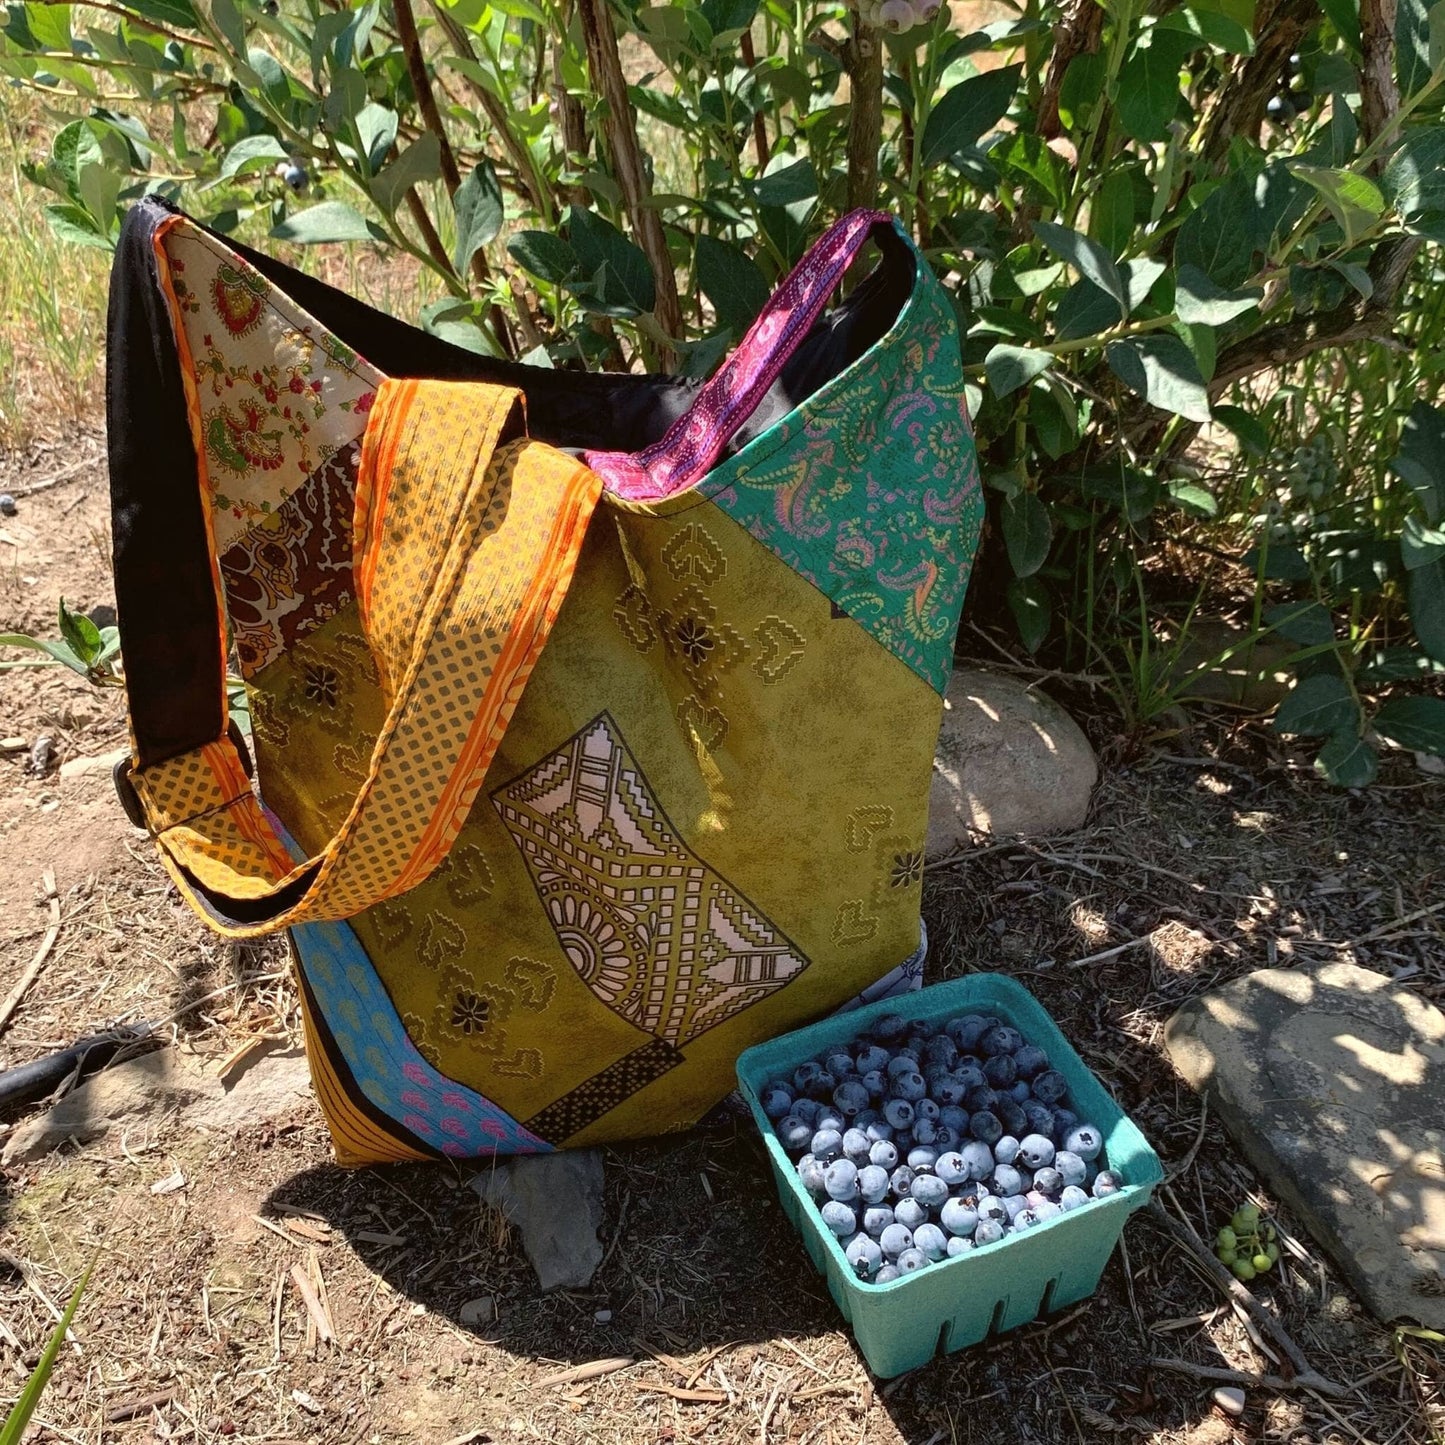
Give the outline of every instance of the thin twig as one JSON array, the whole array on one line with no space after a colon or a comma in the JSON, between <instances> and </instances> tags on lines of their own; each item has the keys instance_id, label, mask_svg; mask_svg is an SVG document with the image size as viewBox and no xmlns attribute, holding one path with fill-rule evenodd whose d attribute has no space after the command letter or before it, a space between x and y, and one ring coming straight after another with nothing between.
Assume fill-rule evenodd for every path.
<instances>
[{"instance_id":1,"label":"thin twig","mask_svg":"<svg viewBox=\"0 0 1445 1445\"><path fill-rule=\"evenodd\" d=\"M22 487L10 488L10 494L18 500L43 492L73 479L87 470L99 466L99 458L87 458L73 464L49 477Z\"/></svg>"},{"instance_id":2,"label":"thin twig","mask_svg":"<svg viewBox=\"0 0 1445 1445\"><path fill-rule=\"evenodd\" d=\"M1292 1379L1277 1375L1260 1375L1228 1368L1199 1365L1189 1361L1163 1357L1152 1357L1147 1362L1149 1366L1196 1377L1201 1379L1281 1392L1306 1391L1318 1391L1318 1385L1310 1382L1301 1376Z\"/></svg>"},{"instance_id":3,"label":"thin twig","mask_svg":"<svg viewBox=\"0 0 1445 1445\"><path fill-rule=\"evenodd\" d=\"M4 1031L27 991L38 976L59 936L62 922L61 911L54 871L46 869L42 875L49 906L49 925L42 941L31 961L0 1007L0 1034Z\"/></svg>"}]
</instances>

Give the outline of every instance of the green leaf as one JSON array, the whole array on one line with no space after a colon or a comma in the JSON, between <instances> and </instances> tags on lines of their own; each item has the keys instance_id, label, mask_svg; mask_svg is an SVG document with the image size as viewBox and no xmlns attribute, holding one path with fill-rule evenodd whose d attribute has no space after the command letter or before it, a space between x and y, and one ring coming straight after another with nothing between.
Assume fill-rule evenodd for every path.
<instances>
[{"instance_id":1,"label":"green leaf","mask_svg":"<svg viewBox=\"0 0 1445 1445\"><path fill-rule=\"evenodd\" d=\"M419 316L422 327L426 332L462 349L481 355L495 354L481 326L481 306L476 302L448 295L422 307Z\"/></svg>"},{"instance_id":2,"label":"green leaf","mask_svg":"<svg viewBox=\"0 0 1445 1445\"><path fill-rule=\"evenodd\" d=\"M200 30L201 26L196 11L190 0L127 0L127 7L145 18L173 28Z\"/></svg>"},{"instance_id":3,"label":"green leaf","mask_svg":"<svg viewBox=\"0 0 1445 1445\"><path fill-rule=\"evenodd\" d=\"M69 6L59 4L24 3L23 10L28 29L38 49L53 52L70 52L72 47Z\"/></svg>"},{"instance_id":4,"label":"green leaf","mask_svg":"<svg viewBox=\"0 0 1445 1445\"><path fill-rule=\"evenodd\" d=\"M385 232L344 202L327 201L292 215L272 228L269 234L274 239L290 241L304 245L357 241L386 241Z\"/></svg>"},{"instance_id":5,"label":"green leaf","mask_svg":"<svg viewBox=\"0 0 1445 1445\"><path fill-rule=\"evenodd\" d=\"M580 263L583 276L590 278L585 295L598 302L601 308L612 314L633 315L650 312L655 304L655 282L651 267L644 253L614 226L594 212L573 206L568 215L568 240ZM580 297L585 294L574 281L572 288Z\"/></svg>"},{"instance_id":6,"label":"green leaf","mask_svg":"<svg viewBox=\"0 0 1445 1445\"><path fill-rule=\"evenodd\" d=\"M245 58L247 52L245 26L234 0L210 0L212 19L233 56Z\"/></svg>"},{"instance_id":7,"label":"green leaf","mask_svg":"<svg viewBox=\"0 0 1445 1445\"><path fill-rule=\"evenodd\" d=\"M1400 451L1390 467L1410 487L1429 524L1438 524L1445 513L1445 413L1422 401L1415 401L1401 427Z\"/></svg>"},{"instance_id":8,"label":"green leaf","mask_svg":"<svg viewBox=\"0 0 1445 1445\"><path fill-rule=\"evenodd\" d=\"M1110 170L1091 200L1088 233L1109 255L1118 255L1126 250L1133 238L1136 216L1135 171L1128 166ZM1052 157L1054 153L1045 147L1046 153Z\"/></svg>"},{"instance_id":9,"label":"green leaf","mask_svg":"<svg viewBox=\"0 0 1445 1445\"><path fill-rule=\"evenodd\" d=\"M1268 606L1262 615L1272 630L1289 640L1306 647L1330 644L1335 640L1334 622L1328 610L1318 602L1289 602Z\"/></svg>"},{"instance_id":10,"label":"green leaf","mask_svg":"<svg viewBox=\"0 0 1445 1445\"><path fill-rule=\"evenodd\" d=\"M697 238L695 258L697 286L711 304L720 323L735 337L743 336L769 298L770 290L766 279L756 263L741 248L728 242L705 235Z\"/></svg>"},{"instance_id":11,"label":"green leaf","mask_svg":"<svg viewBox=\"0 0 1445 1445\"><path fill-rule=\"evenodd\" d=\"M395 111L373 102L367 104L356 114L355 123L370 172L374 174L380 169L396 140L400 118Z\"/></svg>"},{"instance_id":12,"label":"green leaf","mask_svg":"<svg viewBox=\"0 0 1445 1445\"><path fill-rule=\"evenodd\" d=\"M1210 491L1198 483L1187 481L1172 481L1167 484L1167 490L1174 501L1191 513L1207 518L1217 517L1219 509L1218 501Z\"/></svg>"},{"instance_id":13,"label":"green leaf","mask_svg":"<svg viewBox=\"0 0 1445 1445\"><path fill-rule=\"evenodd\" d=\"M1119 75L1116 105L1119 121L1126 133L1135 140L1146 144L1166 141L1169 137L1169 124L1178 112L1181 102L1180 69L1184 53L1190 48L1189 37L1157 28L1151 34L1152 44L1136 49L1123 66Z\"/></svg>"},{"instance_id":14,"label":"green leaf","mask_svg":"<svg viewBox=\"0 0 1445 1445\"><path fill-rule=\"evenodd\" d=\"M1220 287L1195 265L1187 264L1180 267L1176 280L1176 313L1183 323L1221 326L1257 306L1261 298L1260 293L1252 290L1232 291Z\"/></svg>"},{"instance_id":15,"label":"green leaf","mask_svg":"<svg viewBox=\"0 0 1445 1445\"><path fill-rule=\"evenodd\" d=\"M1001 526L1006 547L1015 575L1021 579L1035 574L1046 560L1052 539L1052 530L1047 508L1035 492L1022 491L1003 501L1001 508Z\"/></svg>"},{"instance_id":16,"label":"green leaf","mask_svg":"<svg viewBox=\"0 0 1445 1445\"><path fill-rule=\"evenodd\" d=\"M1176 236L1174 258L1177 267L1194 266L1222 287L1236 287L1253 273L1253 253L1267 237L1260 237L1261 211L1250 182L1243 175L1236 175L1223 185L1218 187L1185 219Z\"/></svg>"},{"instance_id":17,"label":"green leaf","mask_svg":"<svg viewBox=\"0 0 1445 1445\"><path fill-rule=\"evenodd\" d=\"M1117 303L1126 318L1130 309L1130 300L1125 279L1112 257L1096 241L1078 232L1054 223L1038 221L1033 223L1034 233L1047 247L1065 260L1083 277L1098 287Z\"/></svg>"},{"instance_id":18,"label":"green leaf","mask_svg":"<svg viewBox=\"0 0 1445 1445\"><path fill-rule=\"evenodd\" d=\"M459 276L467 275L473 256L499 234L504 218L504 204L499 181L491 161L484 157L459 186L453 198L456 222L456 242L452 261Z\"/></svg>"},{"instance_id":19,"label":"green leaf","mask_svg":"<svg viewBox=\"0 0 1445 1445\"><path fill-rule=\"evenodd\" d=\"M101 649L101 640L98 628L90 618L81 613L75 613L68 609L62 596L59 601L58 614L58 625L62 637L81 662L88 668L93 664Z\"/></svg>"},{"instance_id":20,"label":"green leaf","mask_svg":"<svg viewBox=\"0 0 1445 1445\"><path fill-rule=\"evenodd\" d=\"M1057 460L1075 447L1079 438L1078 409L1068 389L1047 379L1032 387L1029 400L1028 425L1036 440L1050 458Z\"/></svg>"},{"instance_id":21,"label":"green leaf","mask_svg":"<svg viewBox=\"0 0 1445 1445\"><path fill-rule=\"evenodd\" d=\"M1018 87L1022 71L1022 65L1013 65L973 76L952 87L932 110L924 127L921 158L923 166L932 166L975 144L1003 118Z\"/></svg>"},{"instance_id":22,"label":"green leaf","mask_svg":"<svg viewBox=\"0 0 1445 1445\"><path fill-rule=\"evenodd\" d=\"M1062 161L1039 136L1025 131L1017 131L1008 135L988 151L990 160L1026 177L1031 184L1029 189L1036 204L1046 204L1055 209L1062 209L1066 201L1069 187L1068 174Z\"/></svg>"},{"instance_id":23,"label":"green leaf","mask_svg":"<svg viewBox=\"0 0 1445 1445\"><path fill-rule=\"evenodd\" d=\"M1309 581L1313 575L1307 557L1297 548L1282 544L1273 544L1262 554L1258 548L1248 549L1240 559L1241 565L1255 572L1263 579L1291 582Z\"/></svg>"},{"instance_id":24,"label":"green leaf","mask_svg":"<svg viewBox=\"0 0 1445 1445\"><path fill-rule=\"evenodd\" d=\"M1409 131L1391 157L1380 179L1381 189L1392 206L1403 216L1409 217L1422 212L1445 209L1445 127L1437 125Z\"/></svg>"},{"instance_id":25,"label":"green leaf","mask_svg":"<svg viewBox=\"0 0 1445 1445\"><path fill-rule=\"evenodd\" d=\"M1412 513L1406 517L1401 534L1401 550L1403 564L1408 571L1428 565L1445 555L1445 528L1430 525Z\"/></svg>"},{"instance_id":26,"label":"green leaf","mask_svg":"<svg viewBox=\"0 0 1445 1445\"><path fill-rule=\"evenodd\" d=\"M1378 773L1379 759L1375 750L1361 738L1355 728L1345 727L1332 734L1316 758L1314 768L1325 780L1338 787L1349 788L1362 788L1373 782Z\"/></svg>"},{"instance_id":27,"label":"green leaf","mask_svg":"<svg viewBox=\"0 0 1445 1445\"><path fill-rule=\"evenodd\" d=\"M1127 521L1134 525L1144 520L1158 504L1162 489L1157 479L1118 459L1085 467L1078 476L1078 484L1081 494L1088 499L1107 502L1119 508Z\"/></svg>"},{"instance_id":28,"label":"green leaf","mask_svg":"<svg viewBox=\"0 0 1445 1445\"><path fill-rule=\"evenodd\" d=\"M1105 350L1109 366L1124 384L1160 409L1199 422L1210 421L1209 399L1198 365L1187 347L1177 337L1158 335L1132 338L1111 342Z\"/></svg>"},{"instance_id":29,"label":"green leaf","mask_svg":"<svg viewBox=\"0 0 1445 1445\"><path fill-rule=\"evenodd\" d=\"M1254 54L1254 41L1248 29L1237 20L1219 11L1200 6L1193 6L1169 13L1157 22L1155 29L1177 31L1228 53L1247 56Z\"/></svg>"},{"instance_id":30,"label":"green leaf","mask_svg":"<svg viewBox=\"0 0 1445 1445\"><path fill-rule=\"evenodd\" d=\"M1352 245L1372 227L1385 210L1385 199L1374 182L1356 172L1292 162L1288 166L1290 173L1314 188L1320 195L1344 232L1348 244Z\"/></svg>"},{"instance_id":31,"label":"green leaf","mask_svg":"<svg viewBox=\"0 0 1445 1445\"><path fill-rule=\"evenodd\" d=\"M1006 598L1024 646L1031 654L1037 652L1048 634L1050 618L1049 592L1038 577L1021 578L1015 577L1007 585Z\"/></svg>"},{"instance_id":32,"label":"green leaf","mask_svg":"<svg viewBox=\"0 0 1445 1445\"><path fill-rule=\"evenodd\" d=\"M1356 676L1362 682L1370 684L1386 684L1394 682L1419 680L1445 674L1445 661L1436 661L1417 648L1405 646L1394 646L1377 650L1357 669Z\"/></svg>"},{"instance_id":33,"label":"green leaf","mask_svg":"<svg viewBox=\"0 0 1445 1445\"><path fill-rule=\"evenodd\" d=\"M57 663L62 664L81 674L87 671L85 664L77 657L69 645L64 642L35 638L19 633L0 633L0 647L13 647L29 649L43 653ZM10 664L0 663L0 669L9 665L41 665L37 664Z\"/></svg>"},{"instance_id":34,"label":"green leaf","mask_svg":"<svg viewBox=\"0 0 1445 1445\"><path fill-rule=\"evenodd\" d=\"M268 168L277 162L289 159L289 154L278 138L272 135L253 135L241 139L228 151L220 171L221 178L228 178L247 173L252 170Z\"/></svg>"},{"instance_id":35,"label":"green leaf","mask_svg":"<svg viewBox=\"0 0 1445 1445\"><path fill-rule=\"evenodd\" d=\"M1328 736L1343 729L1357 726L1358 707L1343 678L1334 673L1321 673L1300 680L1281 703L1274 719L1274 727L1279 733L1305 736Z\"/></svg>"},{"instance_id":36,"label":"green leaf","mask_svg":"<svg viewBox=\"0 0 1445 1445\"><path fill-rule=\"evenodd\" d=\"M1439 756L1445 754L1445 700L1423 696L1391 697L1373 718L1374 729L1382 737L1400 747Z\"/></svg>"},{"instance_id":37,"label":"green leaf","mask_svg":"<svg viewBox=\"0 0 1445 1445\"><path fill-rule=\"evenodd\" d=\"M794 159L781 155L773 158L765 175L756 181L753 187L759 206L784 207L813 199L819 195L818 177L810 160Z\"/></svg>"},{"instance_id":38,"label":"green leaf","mask_svg":"<svg viewBox=\"0 0 1445 1445\"><path fill-rule=\"evenodd\" d=\"M1359 13L1359 0L1321 0L1321 8L1350 51L1357 57L1361 54L1361 33Z\"/></svg>"},{"instance_id":39,"label":"green leaf","mask_svg":"<svg viewBox=\"0 0 1445 1445\"><path fill-rule=\"evenodd\" d=\"M549 232L526 230L514 234L507 243L507 251L519 265L533 276L551 285L565 285L581 274L582 266L577 254L565 240Z\"/></svg>"},{"instance_id":40,"label":"green leaf","mask_svg":"<svg viewBox=\"0 0 1445 1445\"><path fill-rule=\"evenodd\" d=\"M1028 383L1048 369L1054 358L1049 352L1001 343L991 348L985 359L985 371L990 386L996 398L1000 399Z\"/></svg>"},{"instance_id":41,"label":"green leaf","mask_svg":"<svg viewBox=\"0 0 1445 1445\"><path fill-rule=\"evenodd\" d=\"M94 220L82 206L71 203L57 203L44 206L44 214L51 231L62 241L104 250L113 250L111 239L100 233Z\"/></svg>"},{"instance_id":42,"label":"green leaf","mask_svg":"<svg viewBox=\"0 0 1445 1445\"><path fill-rule=\"evenodd\" d=\"M1270 433L1264 423L1241 408L1231 404L1217 404L1212 408L1213 420L1227 428L1240 442L1246 453L1257 458L1265 457L1270 448Z\"/></svg>"},{"instance_id":43,"label":"green leaf","mask_svg":"<svg viewBox=\"0 0 1445 1445\"><path fill-rule=\"evenodd\" d=\"M1408 573L1408 596L1410 616L1417 638L1428 654L1438 661L1445 662L1445 560L1437 559L1432 563L1414 568Z\"/></svg>"},{"instance_id":44,"label":"green leaf","mask_svg":"<svg viewBox=\"0 0 1445 1445\"><path fill-rule=\"evenodd\" d=\"M0 1428L0 1445L19 1445L40 1403L94 1267L93 1261L80 1278L65 1310L48 1338L35 1367L31 1372Z\"/></svg>"},{"instance_id":45,"label":"green leaf","mask_svg":"<svg viewBox=\"0 0 1445 1445\"><path fill-rule=\"evenodd\" d=\"M386 215L392 216L403 202L409 189L438 179L442 176L440 142L433 132L425 131L370 181L369 188L373 198ZM457 195L469 184L464 180ZM459 274L465 274L464 268L459 268Z\"/></svg>"}]
</instances>

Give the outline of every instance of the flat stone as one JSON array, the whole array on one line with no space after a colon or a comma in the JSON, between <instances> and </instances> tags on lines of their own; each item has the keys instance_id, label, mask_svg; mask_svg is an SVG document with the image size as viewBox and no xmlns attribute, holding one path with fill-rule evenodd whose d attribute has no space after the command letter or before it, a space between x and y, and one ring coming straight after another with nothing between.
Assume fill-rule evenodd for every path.
<instances>
[{"instance_id":1,"label":"flat stone","mask_svg":"<svg viewBox=\"0 0 1445 1445\"><path fill-rule=\"evenodd\" d=\"M499 1163L473 1177L472 1184L484 1201L499 1209L520 1233L522 1244L544 1290L585 1288L602 1261L603 1251L597 1232L603 1220L603 1167L600 1151L576 1150L519 1157Z\"/></svg>"},{"instance_id":2,"label":"flat stone","mask_svg":"<svg viewBox=\"0 0 1445 1445\"><path fill-rule=\"evenodd\" d=\"M1299 647L1273 632L1249 642L1247 633L1221 617L1195 615L1168 671L1169 684L1178 690L1185 701L1200 700L1231 704L1259 714L1272 711L1290 691L1293 678L1289 662Z\"/></svg>"},{"instance_id":3,"label":"flat stone","mask_svg":"<svg viewBox=\"0 0 1445 1445\"><path fill-rule=\"evenodd\" d=\"M1098 775L1097 759L1085 735L1064 709L1046 695L1013 679L981 671L955 671L945 694L945 712L932 777L928 839L928 856L939 857L968 842L973 831L1008 836L1038 837L1073 830L1083 823Z\"/></svg>"},{"instance_id":4,"label":"flat stone","mask_svg":"<svg viewBox=\"0 0 1445 1445\"><path fill-rule=\"evenodd\" d=\"M1445 1014L1383 975L1346 963L1309 968L1261 970L1193 999L1175 1015L1166 1028L1166 1046L1179 1073L1209 1100L1273 1192L1292 1206L1374 1313L1384 1322L1405 1318L1434 1329L1445 1328Z\"/></svg>"},{"instance_id":5,"label":"flat stone","mask_svg":"<svg viewBox=\"0 0 1445 1445\"><path fill-rule=\"evenodd\" d=\"M227 1079L220 1092L197 1101L186 1110L185 1123L199 1127L235 1133L249 1127L276 1123L319 1110L311 1085L310 1071L303 1049L273 1051L262 1055L238 1076Z\"/></svg>"},{"instance_id":6,"label":"flat stone","mask_svg":"<svg viewBox=\"0 0 1445 1445\"><path fill-rule=\"evenodd\" d=\"M130 758L130 747L122 747L104 754L76 757L67 760L60 768L61 779L68 779L96 774L111 775L117 762Z\"/></svg>"}]
</instances>

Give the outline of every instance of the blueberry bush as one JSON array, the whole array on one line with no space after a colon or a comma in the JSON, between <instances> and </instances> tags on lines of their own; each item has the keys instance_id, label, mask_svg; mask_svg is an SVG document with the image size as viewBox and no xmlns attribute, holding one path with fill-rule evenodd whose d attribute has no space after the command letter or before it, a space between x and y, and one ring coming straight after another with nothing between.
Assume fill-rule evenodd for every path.
<instances>
[{"instance_id":1,"label":"blueberry bush","mask_svg":"<svg viewBox=\"0 0 1445 1445\"><path fill-rule=\"evenodd\" d=\"M547 366L708 371L747 326L773 285L826 223L848 207L878 204L900 213L954 296L962 321L992 525L971 608L1010 620L1023 646L1059 668L1105 665L1145 721L1189 688L1189 678L1134 665L1159 622L1161 565L1191 550L1227 562L1254 640L1274 629L1295 644L1296 685L1275 719L1280 731L1319 739L1318 768L1335 783L1360 786L1375 776L1378 742L1445 753L1445 702L1432 694L1445 667L1445 411L1440 410L1440 244L1445 237L1445 5L1419 0L1023 0L1008 18L971 25L971 6L912 0L780 4L780 0L105 0L10 0L0 70L53 117L47 152L28 167L55 231L81 245L111 247L125 206L149 190L172 196L221 230L299 247L342 241L412 258L432 279L419 323L458 344Z\"/></svg>"}]
</instances>

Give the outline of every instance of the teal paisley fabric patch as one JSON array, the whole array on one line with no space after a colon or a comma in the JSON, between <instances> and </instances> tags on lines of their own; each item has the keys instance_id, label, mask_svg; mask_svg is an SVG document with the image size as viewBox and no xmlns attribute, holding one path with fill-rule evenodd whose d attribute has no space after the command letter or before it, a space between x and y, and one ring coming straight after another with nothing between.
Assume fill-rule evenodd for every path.
<instances>
[{"instance_id":1,"label":"teal paisley fabric patch","mask_svg":"<svg viewBox=\"0 0 1445 1445\"><path fill-rule=\"evenodd\" d=\"M940 285L921 256L914 293L887 336L850 368L708 476L699 490L941 694L952 669L954 640L985 511L978 465L967 414L957 319Z\"/></svg>"}]
</instances>

